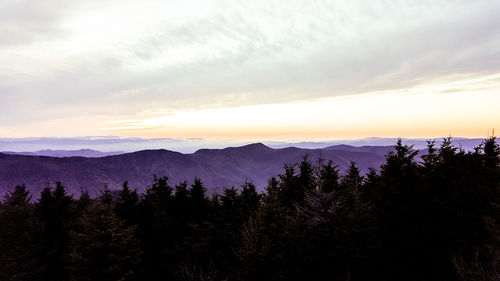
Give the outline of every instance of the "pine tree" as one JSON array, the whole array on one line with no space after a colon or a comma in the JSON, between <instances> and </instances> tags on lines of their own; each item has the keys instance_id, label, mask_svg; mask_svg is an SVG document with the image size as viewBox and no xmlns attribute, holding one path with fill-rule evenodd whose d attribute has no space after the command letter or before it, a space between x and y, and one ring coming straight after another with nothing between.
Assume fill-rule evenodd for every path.
<instances>
[{"instance_id":1,"label":"pine tree","mask_svg":"<svg viewBox=\"0 0 500 281\"><path fill-rule=\"evenodd\" d=\"M30 196L24 185L17 185L14 190L8 193L0 206L0 280L7 280L11 281L38 280L40 266L36 256L39 249L38 239L40 226L34 215L34 211Z\"/></svg>"},{"instance_id":2,"label":"pine tree","mask_svg":"<svg viewBox=\"0 0 500 281\"><path fill-rule=\"evenodd\" d=\"M69 261L69 265L71 280L133 280L136 276L136 268L140 261L141 257L141 251L139 242L135 237L135 226L126 226L125 221L115 215L112 204L99 201L94 201L86 210L82 216L78 221L76 230L70 232L71 238L67 257Z\"/></svg>"},{"instance_id":3,"label":"pine tree","mask_svg":"<svg viewBox=\"0 0 500 281\"><path fill-rule=\"evenodd\" d=\"M361 186L363 182L363 178L360 173L360 169L357 167L355 162L351 161L348 170L347 170L345 175L341 178L341 181L340 186L341 186L343 190L348 190L348 192L352 192L359 189Z\"/></svg>"},{"instance_id":4,"label":"pine tree","mask_svg":"<svg viewBox=\"0 0 500 281\"><path fill-rule=\"evenodd\" d=\"M137 224L137 215L136 211L139 200L139 196L136 190L131 190L128 186L128 181L125 181L123 185L122 190L119 191L115 209L116 214L125 221L128 226Z\"/></svg>"},{"instance_id":5,"label":"pine tree","mask_svg":"<svg viewBox=\"0 0 500 281\"><path fill-rule=\"evenodd\" d=\"M377 191L379 195L377 204L378 226L378 233L382 249L386 252L380 259L376 260L377 266L382 268L376 273L380 274L379 278L395 280L407 278L410 274L414 280L422 279L423 271L420 267L422 247L421 230L418 219L421 206L418 190L421 180L420 169L415 160L417 153L412 146L403 145L399 138L394 149L386 155L386 163L381 166L380 185Z\"/></svg>"},{"instance_id":6,"label":"pine tree","mask_svg":"<svg viewBox=\"0 0 500 281\"><path fill-rule=\"evenodd\" d=\"M66 268L66 263L64 257L67 250L67 246L69 238L68 229L68 225L70 218L70 207L72 202L72 198L66 194L64 186L58 181L53 192L49 188L45 188L41 194L41 197L37 205L36 213L42 225L40 260L42 263L42 273L39 280L68 280L68 276Z\"/></svg>"},{"instance_id":7,"label":"pine tree","mask_svg":"<svg viewBox=\"0 0 500 281\"><path fill-rule=\"evenodd\" d=\"M299 170L299 173L297 178L299 186L301 187L302 197L306 195L307 193L312 191L316 188L314 176L314 169L311 162L309 160L309 156L306 154L301 161L298 166Z\"/></svg>"},{"instance_id":8,"label":"pine tree","mask_svg":"<svg viewBox=\"0 0 500 281\"><path fill-rule=\"evenodd\" d=\"M436 168L437 165L439 160L439 156L436 153L437 149L435 147L435 141L433 140L428 140L427 143L427 154L422 156L422 158L424 161L423 165L426 170L431 171Z\"/></svg>"},{"instance_id":9,"label":"pine tree","mask_svg":"<svg viewBox=\"0 0 500 281\"><path fill-rule=\"evenodd\" d=\"M500 163L500 147L496 142L496 138L497 137L493 136L484 141L483 143L483 147L485 158L485 163L486 167L494 169L498 168L498 167Z\"/></svg>"},{"instance_id":10,"label":"pine tree","mask_svg":"<svg viewBox=\"0 0 500 281\"><path fill-rule=\"evenodd\" d=\"M207 189L204 186L200 178L195 178L193 183L189 191L191 213L191 217L193 221L199 223L205 219L206 219L209 206L208 199L205 194Z\"/></svg>"},{"instance_id":11,"label":"pine tree","mask_svg":"<svg viewBox=\"0 0 500 281\"><path fill-rule=\"evenodd\" d=\"M242 219L246 220L255 214L255 213L258 209L260 200L260 195L256 192L256 188L254 184L251 182L247 181L242 187L241 193L240 194L240 198L242 206L243 216L245 217Z\"/></svg>"},{"instance_id":12,"label":"pine tree","mask_svg":"<svg viewBox=\"0 0 500 281\"><path fill-rule=\"evenodd\" d=\"M319 168L319 187L322 192L328 193L338 189L339 185L339 179L340 179L339 175L338 166L334 166L332 161L330 161L326 164L321 164Z\"/></svg>"},{"instance_id":13,"label":"pine tree","mask_svg":"<svg viewBox=\"0 0 500 281\"><path fill-rule=\"evenodd\" d=\"M156 202L160 205L164 206L169 203L172 197L173 188L169 186L168 181L168 177L163 177L157 178L155 175L152 186L146 189L146 193L144 196L144 200L151 202Z\"/></svg>"},{"instance_id":14,"label":"pine tree","mask_svg":"<svg viewBox=\"0 0 500 281\"><path fill-rule=\"evenodd\" d=\"M294 208L294 205L303 201L304 191L300 185L299 185L295 171L294 165L285 165L283 170L285 170L283 174L279 175L279 179L280 184L279 188L281 191L281 197L284 204L285 205L291 208Z\"/></svg>"},{"instance_id":15,"label":"pine tree","mask_svg":"<svg viewBox=\"0 0 500 281\"><path fill-rule=\"evenodd\" d=\"M173 196L172 195L173 188L168 183L168 178L164 177L158 178L154 175L153 183L142 197L138 206L138 228L137 233L142 245L143 253L143 261L141 265L142 271L141 279L146 280L163 280L167 277L171 277L173 274L168 266L170 256L164 253L168 249L172 247L172 235L171 231L176 231L170 227L171 225L171 219L169 216L169 211Z\"/></svg>"},{"instance_id":16,"label":"pine tree","mask_svg":"<svg viewBox=\"0 0 500 281\"><path fill-rule=\"evenodd\" d=\"M190 220L191 213L190 206L190 200L189 191L187 187L187 183L188 182L184 181L175 186L175 194L172 199L169 216L173 217L175 219L176 227L179 227L178 232L182 232L186 225Z\"/></svg>"},{"instance_id":17,"label":"pine tree","mask_svg":"<svg viewBox=\"0 0 500 281\"><path fill-rule=\"evenodd\" d=\"M283 204L280 195L279 182L273 177L268 182L263 200L263 204L258 210L255 217L250 219L243 227L242 232L242 239L237 253L240 261L240 265L237 270L239 278L243 280L285 280L293 275L291 263L294 256L294 245L289 235L293 229L293 221L289 216L289 208Z\"/></svg>"}]
</instances>

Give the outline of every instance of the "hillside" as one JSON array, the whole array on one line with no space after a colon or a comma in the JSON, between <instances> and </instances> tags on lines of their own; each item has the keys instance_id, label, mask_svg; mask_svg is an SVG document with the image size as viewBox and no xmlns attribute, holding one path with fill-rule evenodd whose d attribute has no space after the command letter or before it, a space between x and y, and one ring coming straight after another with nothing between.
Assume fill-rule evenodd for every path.
<instances>
[{"instance_id":1,"label":"hillside","mask_svg":"<svg viewBox=\"0 0 500 281\"><path fill-rule=\"evenodd\" d=\"M176 184L185 180L191 182L195 176L200 177L211 193L221 191L223 187L239 186L247 180L254 181L259 191L265 187L268 179L272 176L282 173L284 164L298 163L305 155L309 155L310 162L317 162L320 158L326 161L332 160L342 172L354 160L364 173L371 167L378 168L385 158L383 152L387 151L387 147L365 149L367 148L343 147L320 149L304 149L291 147L279 149L274 149L259 143L238 147L231 147L223 149L202 149L190 154L186 154L165 150L147 150L98 158L74 157L56 157L0 154L0 191L2 195L16 185L24 183L32 192L35 197L49 184L53 185L55 181L61 181L67 188L68 193L78 195L83 187L95 196L106 185L112 190L119 188L126 179L131 187L143 192L151 183L154 175L159 176L168 176L170 184Z\"/></svg>"}]
</instances>

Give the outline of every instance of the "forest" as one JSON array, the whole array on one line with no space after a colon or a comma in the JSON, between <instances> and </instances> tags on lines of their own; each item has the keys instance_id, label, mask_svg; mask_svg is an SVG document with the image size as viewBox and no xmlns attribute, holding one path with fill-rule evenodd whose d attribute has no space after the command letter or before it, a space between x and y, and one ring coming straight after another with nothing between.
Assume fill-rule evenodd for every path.
<instances>
[{"instance_id":1,"label":"forest","mask_svg":"<svg viewBox=\"0 0 500 281\"><path fill-rule=\"evenodd\" d=\"M55 281L78 280L339 280L347 281L364 280L499 280L500 256L500 147L492 136L473 151L466 151L454 146L450 137L437 147L431 139L425 154L419 158L417 150L398 141L381 167L363 175L353 161L347 171L341 173L335 163L322 161L313 164L305 154L301 163L285 164L281 175L270 178L264 192L258 193L250 180L240 187L227 188L220 194L208 195L201 179L196 177L192 185L182 182L173 184L159 174L142 195L131 189L125 180L122 190L114 191L104 188L98 197L92 198L85 191L77 198L67 195L63 182L44 189L37 200L33 200L28 186L16 185L3 199L0 206L0 280L40 280Z\"/></svg>"}]
</instances>

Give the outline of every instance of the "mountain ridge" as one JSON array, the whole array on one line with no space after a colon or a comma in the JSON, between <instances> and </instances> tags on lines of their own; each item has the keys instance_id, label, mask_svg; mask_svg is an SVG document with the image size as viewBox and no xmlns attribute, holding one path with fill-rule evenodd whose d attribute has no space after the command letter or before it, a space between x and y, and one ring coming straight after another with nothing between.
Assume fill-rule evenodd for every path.
<instances>
[{"instance_id":1,"label":"mountain ridge","mask_svg":"<svg viewBox=\"0 0 500 281\"><path fill-rule=\"evenodd\" d=\"M169 179L169 184L173 186L185 180L191 183L194 177L200 177L210 193L221 192L223 188L233 186L238 187L248 180L254 182L260 192L267 184L268 179L282 173L284 164L294 164L300 162L306 154L314 165L321 159L325 161L333 161L342 172L348 167L351 161L356 161L362 172L368 172L368 168L378 168L385 160L385 155L377 151L353 151L337 149L307 149L292 147L275 149L260 143L254 143L248 145L218 149L201 149L191 153L182 153L164 149L152 149L94 158L90 157L59 157L24 155L16 155L0 153L0 196L4 194L18 184L26 184L35 199L43 189L49 185L53 186L55 181L61 181L66 187L69 194L78 196L82 189L87 189L92 196L98 195L100 190L105 186L112 190L119 189L125 180L129 181L129 186L143 193L152 182L154 176L161 177L166 175Z\"/></svg>"},{"instance_id":2,"label":"mountain ridge","mask_svg":"<svg viewBox=\"0 0 500 281\"><path fill-rule=\"evenodd\" d=\"M1 153L15 155L38 156L62 157L82 157L97 158L126 153L122 151L108 152L104 152L86 148L75 150L55 150L49 149L41 150L30 152L24 152L4 151L0 152Z\"/></svg>"}]
</instances>

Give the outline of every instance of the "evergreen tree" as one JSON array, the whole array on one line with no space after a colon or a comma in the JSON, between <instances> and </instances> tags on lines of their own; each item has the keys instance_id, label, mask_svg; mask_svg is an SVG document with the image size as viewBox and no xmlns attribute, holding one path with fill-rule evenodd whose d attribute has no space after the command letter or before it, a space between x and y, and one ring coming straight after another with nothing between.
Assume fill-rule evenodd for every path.
<instances>
[{"instance_id":1,"label":"evergreen tree","mask_svg":"<svg viewBox=\"0 0 500 281\"><path fill-rule=\"evenodd\" d=\"M285 205L292 208L294 205L303 201L304 191L300 185L299 185L295 171L294 165L285 165L283 170L285 170L283 174L279 175L280 183L280 187L278 188L282 191L281 197L284 204Z\"/></svg>"},{"instance_id":2,"label":"evergreen tree","mask_svg":"<svg viewBox=\"0 0 500 281\"><path fill-rule=\"evenodd\" d=\"M34 215L34 211L30 196L24 185L17 185L14 189L5 196L4 200L0 206L0 223L1 227L0 234L0 280L17 280L21 281L28 280L38 280L40 266L36 257L38 249L39 224Z\"/></svg>"},{"instance_id":3,"label":"evergreen tree","mask_svg":"<svg viewBox=\"0 0 500 281\"><path fill-rule=\"evenodd\" d=\"M141 279L146 280L163 280L167 277L173 276L173 273L168 265L170 255L165 254L166 249L171 248L172 239L171 231L175 230L170 228L171 219L168 215L171 202L173 197L172 194L173 188L169 186L167 177L158 178L154 176L153 182L152 186L147 189L138 206L138 212L139 216L137 233L142 245L143 257Z\"/></svg>"},{"instance_id":4,"label":"evergreen tree","mask_svg":"<svg viewBox=\"0 0 500 281\"><path fill-rule=\"evenodd\" d=\"M207 189L204 186L200 178L195 178L193 183L189 191L190 202L191 216L194 222L200 223L202 220L206 219L209 206L208 199L205 194Z\"/></svg>"},{"instance_id":5,"label":"evergreen tree","mask_svg":"<svg viewBox=\"0 0 500 281\"><path fill-rule=\"evenodd\" d=\"M341 186L343 190L347 190L347 192L351 192L358 191L361 186L363 182L363 178L360 173L360 169L357 167L355 162L351 161L348 170L347 170L345 175L341 178L341 181L340 186Z\"/></svg>"},{"instance_id":6,"label":"evergreen tree","mask_svg":"<svg viewBox=\"0 0 500 281\"><path fill-rule=\"evenodd\" d=\"M302 198L306 195L306 193L313 191L316 188L314 176L314 169L311 162L310 163L309 158L307 154L303 157L303 158L298 167L299 169L299 173L297 179L298 183L301 188Z\"/></svg>"},{"instance_id":7,"label":"evergreen tree","mask_svg":"<svg viewBox=\"0 0 500 281\"><path fill-rule=\"evenodd\" d=\"M137 224L137 215L136 211L139 200L139 196L136 190L131 190L128 186L128 181L125 181L123 185L122 190L119 191L118 196L117 203L116 201L115 211L118 216L125 221L128 226Z\"/></svg>"},{"instance_id":8,"label":"evergreen tree","mask_svg":"<svg viewBox=\"0 0 500 281\"><path fill-rule=\"evenodd\" d=\"M319 171L319 187L322 192L328 193L338 189L339 185L339 179L340 179L339 175L338 166L334 166L332 161L330 161L326 164L320 164Z\"/></svg>"},{"instance_id":9,"label":"evergreen tree","mask_svg":"<svg viewBox=\"0 0 500 281\"><path fill-rule=\"evenodd\" d=\"M289 216L289 208L283 204L280 197L279 182L273 177L268 181L262 207L258 209L256 216L252 218L243 226L241 243L237 253L240 260L240 265L237 271L242 280L286 280L294 275L291 269L294 255L294 245L289 235L293 228L292 224L292 220Z\"/></svg>"},{"instance_id":10,"label":"evergreen tree","mask_svg":"<svg viewBox=\"0 0 500 281\"><path fill-rule=\"evenodd\" d=\"M470 153L455 147L449 137L436 149L434 141L428 141L427 154L418 159L416 150L398 140L394 149L386 155L386 161L379 170L371 169L365 176L353 161L341 177L332 162L314 167L306 156L297 165L285 165L283 174L270 179L263 194L258 194L254 184L248 181L238 190L230 187L208 199L202 181L197 177L189 188L185 181L171 188L166 177L154 179L153 183L141 197L125 183L122 189L114 193L105 188L100 197L93 199L84 191L78 201L73 201L59 182L54 189L44 189L37 203L31 203L30 195L24 186L16 186L0 204L0 280L280 280L488 280L497 280L500 257L500 206L500 149L494 136Z\"/></svg>"},{"instance_id":11,"label":"evergreen tree","mask_svg":"<svg viewBox=\"0 0 500 281\"><path fill-rule=\"evenodd\" d=\"M216 249L218 262L216 266L221 272L222 276L228 276L233 274L238 264L237 261L236 250L241 240L241 228L245 221L242 211L242 203L239 197L238 191L233 187L229 188L226 188L220 198L220 205L213 221L212 222L215 229L213 240L213 247Z\"/></svg>"},{"instance_id":12,"label":"evergreen tree","mask_svg":"<svg viewBox=\"0 0 500 281\"><path fill-rule=\"evenodd\" d=\"M240 197L244 219L245 220L246 220L255 214L259 206L260 199L260 195L256 192L256 188L254 184L251 182L247 181L242 187L242 191L241 192Z\"/></svg>"},{"instance_id":13,"label":"evergreen tree","mask_svg":"<svg viewBox=\"0 0 500 281\"><path fill-rule=\"evenodd\" d=\"M485 163L486 167L493 169L496 169L500 163L500 147L496 142L496 138L497 137L493 136L484 141L483 143L483 147L485 158Z\"/></svg>"},{"instance_id":14,"label":"evergreen tree","mask_svg":"<svg viewBox=\"0 0 500 281\"><path fill-rule=\"evenodd\" d=\"M103 189L100 190L100 193L99 200L105 204L109 204L113 203L115 199L113 194L109 188L107 184L105 184L103 188Z\"/></svg>"},{"instance_id":15,"label":"evergreen tree","mask_svg":"<svg viewBox=\"0 0 500 281\"><path fill-rule=\"evenodd\" d=\"M164 206L169 203L172 197L173 188L168 185L168 177L163 177L157 178L155 175L152 186L146 189L146 193L144 196L144 200L153 203L158 203L158 206Z\"/></svg>"},{"instance_id":16,"label":"evergreen tree","mask_svg":"<svg viewBox=\"0 0 500 281\"><path fill-rule=\"evenodd\" d=\"M440 157L436 154L437 150L435 147L435 141L433 140L428 140L427 143L427 154L422 156L422 158L424 161L423 165L424 167L427 171L425 172L431 172L435 169L438 164L439 158Z\"/></svg>"},{"instance_id":17,"label":"evergreen tree","mask_svg":"<svg viewBox=\"0 0 500 281\"><path fill-rule=\"evenodd\" d=\"M81 211L85 210L87 207L92 201L89 194L87 190L82 190L79 198L77 204L77 209Z\"/></svg>"},{"instance_id":18,"label":"evergreen tree","mask_svg":"<svg viewBox=\"0 0 500 281\"><path fill-rule=\"evenodd\" d=\"M175 186L175 194L172 199L170 211L169 215L176 219L177 227L185 227L186 222L189 222L191 213L190 209L190 200L189 191L187 187L187 183L188 182L184 181Z\"/></svg>"},{"instance_id":19,"label":"evergreen tree","mask_svg":"<svg viewBox=\"0 0 500 281\"><path fill-rule=\"evenodd\" d=\"M422 241L420 237L421 230L417 220L420 209L419 195L418 190L420 178L419 167L415 160L417 153L412 146L403 145L399 138L394 149L386 155L386 163L381 166L381 178L377 206L379 225L379 239L381 239L381 246L385 253L377 262L383 263L378 266L382 269L378 273L382 279L399 280L407 278L410 274L414 280L421 280L425 274L421 268L422 256L419 252L422 248Z\"/></svg>"},{"instance_id":20,"label":"evergreen tree","mask_svg":"<svg viewBox=\"0 0 500 281\"><path fill-rule=\"evenodd\" d=\"M116 216L113 210L113 204L100 201L94 201L86 210L82 217L78 220L77 229L71 232L68 255L71 280L133 280L136 276L136 270L141 258L141 251L139 242L135 237L135 227L131 226L126 226L125 221Z\"/></svg>"},{"instance_id":21,"label":"evergreen tree","mask_svg":"<svg viewBox=\"0 0 500 281\"><path fill-rule=\"evenodd\" d=\"M69 238L68 229L68 225L70 218L70 210L72 198L66 194L64 186L58 181L54 190L52 193L50 188L46 188L42 191L40 199L37 205L36 213L42 225L40 260L42 264L42 272L39 280L68 280L68 276L66 268L65 255L67 251L67 246Z\"/></svg>"}]
</instances>

